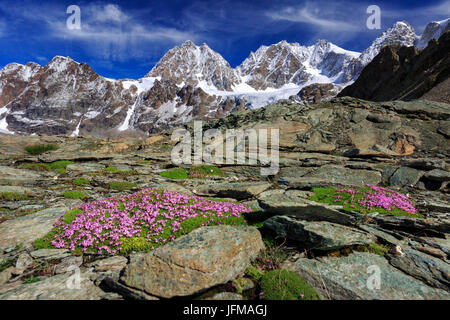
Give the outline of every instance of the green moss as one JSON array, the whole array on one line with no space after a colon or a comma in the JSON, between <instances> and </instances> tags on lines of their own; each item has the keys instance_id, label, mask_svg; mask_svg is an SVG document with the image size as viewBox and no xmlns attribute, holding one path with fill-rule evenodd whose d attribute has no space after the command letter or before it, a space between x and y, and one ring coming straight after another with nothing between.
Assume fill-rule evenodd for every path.
<instances>
[{"instance_id":1,"label":"green moss","mask_svg":"<svg viewBox=\"0 0 450 320\"><path fill-rule=\"evenodd\" d=\"M90 181L86 179L82 178L78 179L73 180L73 185L78 186L86 185L90 185Z\"/></svg>"},{"instance_id":2,"label":"green moss","mask_svg":"<svg viewBox=\"0 0 450 320\"><path fill-rule=\"evenodd\" d=\"M250 265L245 271L245 275L250 278L255 280L258 281L261 279L264 274L265 273L254 266Z\"/></svg>"},{"instance_id":3,"label":"green moss","mask_svg":"<svg viewBox=\"0 0 450 320\"><path fill-rule=\"evenodd\" d=\"M140 160L136 162L139 164L146 165L146 164L150 164L153 162L149 160Z\"/></svg>"},{"instance_id":4,"label":"green moss","mask_svg":"<svg viewBox=\"0 0 450 320\"><path fill-rule=\"evenodd\" d=\"M32 155L39 155L46 152L50 151L54 151L58 149L59 148L57 145L51 144L38 144L34 145L26 146L24 149L26 152Z\"/></svg>"},{"instance_id":5,"label":"green moss","mask_svg":"<svg viewBox=\"0 0 450 320\"><path fill-rule=\"evenodd\" d=\"M67 165L73 164L73 162L64 160L61 161L58 161L50 163L30 163L24 164L23 163L22 168L28 169L36 171L49 171L53 170L60 174L66 174L66 169Z\"/></svg>"},{"instance_id":6,"label":"green moss","mask_svg":"<svg viewBox=\"0 0 450 320\"><path fill-rule=\"evenodd\" d=\"M190 169L189 171L183 168L175 168L167 170L161 173L161 176L172 179L177 179L200 178L204 178L216 176L219 177L224 177L225 175L220 169L212 165L203 165Z\"/></svg>"},{"instance_id":7,"label":"green moss","mask_svg":"<svg viewBox=\"0 0 450 320\"><path fill-rule=\"evenodd\" d=\"M130 190L136 187L136 184L131 182L111 182L110 185L110 189L121 191Z\"/></svg>"},{"instance_id":8,"label":"green moss","mask_svg":"<svg viewBox=\"0 0 450 320\"><path fill-rule=\"evenodd\" d=\"M51 243L54 235L55 237L56 233L51 231L51 232L45 235L44 237L36 239L33 245L37 250L42 249L53 249L55 248Z\"/></svg>"},{"instance_id":9,"label":"green moss","mask_svg":"<svg viewBox=\"0 0 450 320\"><path fill-rule=\"evenodd\" d=\"M25 278L23 279L23 283L28 284L37 282L41 280L41 278L36 276L31 276L27 278Z\"/></svg>"},{"instance_id":10,"label":"green moss","mask_svg":"<svg viewBox=\"0 0 450 320\"><path fill-rule=\"evenodd\" d=\"M55 170L58 174L63 175L65 175L67 173L66 169L59 168Z\"/></svg>"},{"instance_id":11,"label":"green moss","mask_svg":"<svg viewBox=\"0 0 450 320\"><path fill-rule=\"evenodd\" d=\"M110 166L105 169L104 170L111 173L115 173L115 172L119 171L116 167L112 166Z\"/></svg>"},{"instance_id":12,"label":"green moss","mask_svg":"<svg viewBox=\"0 0 450 320\"><path fill-rule=\"evenodd\" d=\"M150 242L144 237L134 237L128 238L124 237L119 240L123 242L122 243L121 247L122 247L121 253L126 254L128 254L134 251L141 251L148 252L154 249L154 243Z\"/></svg>"},{"instance_id":13,"label":"green moss","mask_svg":"<svg viewBox=\"0 0 450 320\"><path fill-rule=\"evenodd\" d=\"M26 194L14 192L2 192L4 193L0 193L0 200L13 201L17 201L26 200L30 197Z\"/></svg>"},{"instance_id":14,"label":"green moss","mask_svg":"<svg viewBox=\"0 0 450 320\"><path fill-rule=\"evenodd\" d=\"M262 298L266 300L320 300L319 294L304 280L296 273L294 271L277 269L277 270L270 271L264 274L261 279L261 289L263 293Z\"/></svg>"},{"instance_id":15,"label":"green moss","mask_svg":"<svg viewBox=\"0 0 450 320\"><path fill-rule=\"evenodd\" d=\"M248 292L249 290L253 291L255 287L254 284L254 283L251 279L247 278L237 278L232 281L232 283L236 289L236 292L239 294L243 294L244 292Z\"/></svg>"},{"instance_id":16,"label":"green moss","mask_svg":"<svg viewBox=\"0 0 450 320\"><path fill-rule=\"evenodd\" d=\"M193 168L189 171L189 177L194 178L202 178L212 176L224 177L225 175L220 169L212 165L201 165L201 166Z\"/></svg>"},{"instance_id":17,"label":"green moss","mask_svg":"<svg viewBox=\"0 0 450 320\"><path fill-rule=\"evenodd\" d=\"M11 258L7 258L6 260L0 263L0 272L4 271L5 270L14 265L14 260Z\"/></svg>"},{"instance_id":18,"label":"green moss","mask_svg":"<svg viewBox=\"0 0 450 320\"><path fill-rule=\"evenodd\" d=\"M161 175L163 177L173 179L187 179L188 177L188 173L185 169L181 168L175 168L162 172Z\"/></svg>"},{"instance_id":19,"label":"green moss","mask_svg":"<svg viewBox=\"0 0 450 320\"><path fill-rule=\"evenodd\" d=\"M59 169L66 169L67 166L71 164L75 164L73 162L65 160L60 160L62 161L57 161L49 164L50 169L54 170Z\"/></svg>"},{"instance_id":20,"label":"green moss","mask_svg":"<svg viewBox=\"0 0 450 320\"><path fill-rule=\"evenodd\" d=\"M63 219L63 223L65 224L69 224L72 223L79 214L83 213L83 210L77 208L75 209L70 210L64 215Z\"/></svg>"},{"instance_id":21,"label":"green moss","mask_svg":"<svg viewBox=\"0 0 450 320\"><path fill-rule=\"evenodd\" d=\"M63 197L70 199L84 199L89 197L89 196L79 191L71 190L73 191L67 191L63 193Z\"/></svg>"},{"instance_id":22,"label":"green moss","mask_svg":"<svg viewBox=\"0 0 450 320\"><path fill-rule=\"evenodd\" d=\"M380 244L375 243L371 243L370 245L365 247L362 251L373 253L378 255L382 256L386 255L389 251L389 246L387 246Z\"/></svg>"}]
</instances>

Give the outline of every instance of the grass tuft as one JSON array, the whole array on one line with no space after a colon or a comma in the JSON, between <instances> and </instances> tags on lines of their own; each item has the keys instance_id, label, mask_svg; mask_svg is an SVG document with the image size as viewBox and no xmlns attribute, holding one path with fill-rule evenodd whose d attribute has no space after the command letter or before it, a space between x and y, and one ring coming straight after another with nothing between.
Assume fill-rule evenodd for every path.
<instances>
[{"instance_id":1,"label":"grass tuft","mask_svg":"<svg viewBox=\"0 0 450 320\"><path fill-rule=\"evenodd\" d=\"M136 184L131 182L111 182L110 185L110 189L115 190L121 191L130 190L136 187Z\"/></svg>"},{"instance_id":2,"label":"grass tuft","mask_svg":"<svg viewBox=\"0 0 450 320\"><path fill-rule=\"evenodd\" d=\"M72 191L67 191L63 193L63 197L69 199L84 199L90 197L84 193L83 193L79 191L71 190Z\"/></svg>"},{"instance_id":3,"label":"grass tuft","mask_svg":"<svg viewBox=\"0 0 450 320\"><path fill-rule=\"evenodd\" d=\"M90 181L86 179L82 178L78 179L73 180L73 185L78 186L86 185L90 185Z\"/></svg>"},{"instance_id":4,"label":"grass tuft","mask_svg":"<svg viewBox=\"0 0 450 320\"><path fill-rule=\"evenodd\" d=\"M30 197L26 194L14 192L2 192L4 193L0 193L0 200L11 201L17 201L26 200Z\"/></svg>"},{"instance_id":5,"label":"grass tuft","mask_svg":"<svg viewBox=\"0 0 450 320\"><path fill-rule=\"evenodd\" d=\"M175 168L167 170L161 173L161 176L172 179L186 179L214 177L224 177L225 175L220 169L212 165L202 165L197 167L191 168L189 171L183 168Z\"/></svg>"},{"instance_id":6,"label":"grass tuft","mask_svg":"<svg viewBox=\"0 0 450 320\"><path fill-rule=\"evenodd\" d=\"M262 276L261 281L261 289L262 291L261 298L265 300L320 300L320 295L304 280L296 273L294 271L278 269L278 270L269 271Z\"/></svg>"},{"instance_id":7,"label":"grass tuft","mask_svg":"<svg viewBox=\"0 0 450 320\"><path fill-rule=\"evenodd\" d=\"M30 163L24 164L23 163L22 168L37 171L49 171L53 170L62 175L67 173L66 172L66 167L71 164L73 164L73 162L65 160L60 160L62 161L57 161L50 163Z\"/></svg>"},{"instance_id":8,"label":"grass tuft","mask_svg":"<svg viewBox=\"0 0 450 320\"><path fill-rule=\"evenodd\" d=\"M23 279L23 283L28 284L34 283L39 281L42 279L39 277L35 276L31 276L27 278L25 278Z\"/></svg>"},{"instance_id":9,"label":"grass tuft","mask_svg":"<svg viewBox=\"0 0 450 320\"><path fill-rule=\"evenodd\" d=\"M49 151L54 151L58 149L59 148L57 145L51 144L38 144L34 145L26 146L24 149L26 152L32 155L39 155Z\"/></svg>"}]
</instances>

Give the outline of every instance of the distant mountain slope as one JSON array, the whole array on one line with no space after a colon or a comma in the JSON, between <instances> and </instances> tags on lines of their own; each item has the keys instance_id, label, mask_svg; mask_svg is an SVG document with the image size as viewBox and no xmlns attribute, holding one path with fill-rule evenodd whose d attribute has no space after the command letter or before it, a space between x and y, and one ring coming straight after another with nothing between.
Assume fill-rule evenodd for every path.
<instances>
[{"instance_id":1,"label":"distant mountain slope","mask_svg":"<svg viewBox=\"0 0 450 320\"><path fill-rule=\"evenodd\" d=\"M424 97L440 102L448 102L448 93L450 89L448 86L448 79L450 76L450 31L446 31L438 40L431 40L426 48L422 51L412 47L385 46L381 51L364 69L358 79L351 85L347 87L340 92L339 96L349 96L372 101L405 100L409 100Z\"/></svg>"},{"instance_id":2,"label":"distant mountain slope","mask_svg":"<svg viewBox=\"0 0 450 320\"><path fill-rule=\"evenodd\" d=\"M96 73L85 63L79 63L68 57L57 56L44 67L31 62L26 65L12 63L0 70L0 134L62 134L75 136L86 133L100 136L106 131L140 130L146 132L158 131L196 119L216 119L235 111L245 109L256 109L279 100L292 99L300 103L311 103L329 99L356 80L366 65L387 45L401 45L410 47L399 56L393 53L379 69L373 69L376 76L383 67L387 73L394 65L408 64L416 52L413 46L426 46L429 41L448 29L448 20L430 23L421 37L416 36L413 28L407 22L398 22L384 32L362 53L345 50L326 40L319 40L309 46L284 41L268 46L263 46L250 54L240 66L233 69L224 58L205 44L198 46L188 41L168 51L146 76L137 80L129 79L117 80L104 78ZM427 97L443 96L446 91L445 82L430 93Z\"/></svg>"}]
</instances>

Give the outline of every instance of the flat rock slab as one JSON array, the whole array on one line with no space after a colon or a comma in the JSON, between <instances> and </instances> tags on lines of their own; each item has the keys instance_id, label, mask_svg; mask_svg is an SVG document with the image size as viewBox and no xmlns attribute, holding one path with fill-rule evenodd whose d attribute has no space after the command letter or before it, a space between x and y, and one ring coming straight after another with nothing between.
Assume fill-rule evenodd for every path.
<instances>
[{"instance_id":1,"label":"flat rock slab","mask_svg":"<svg viewBox=\"0 0 450 320\"><path fill-rule=\"evenodd\" d=\"M36 259L52 260L53 259L62 259L69 256L70 254L68 250L66 249L40 249L30 253L31 256Z\"/></svg>"},{"instance_id":2,"label":"flat rock slab","mask_svg":"<svg viewBox=\"0 0 450 320\"><path fill-rule=\"evenodd\" d=\"M17 193L31 195L37 195L38 193L42 193L43 190L34 188L30 188L18 186L0 186L0 193Z\"/></svg>"},{"instance_id":3,"label":"flat rock slab","mask_svg":"<svg viewBox=\"0 0 450 320\"><path fill-rule=\"evenodd\" d=\"M424 114L433 119L441 120L445 120L449 119L450 115L450 109L448 106L448 104L435 102L422 100L418 100L416 101L406 102L400 101L396 101L385 103L384 102L383 106L393 110L400 114L413 114L415 115L420 114Z\"/></svg>"},{"instance_id":4,"label":"flat rock slab","mask_svg":"<svg viewBox=\"0 0 450 320\"><path fill-rule=\"evenodd\" d=\"M128 261L128 259L122 256L113 256L115 257L105 258L107 259L98 260L88 265L94 267L95 272L101 272L116 271L118 272L122 270L126 265Z\"/></svg>"},{"instance_id":5,"label":"flat rock slab","mask_svg":"<svg viewBox=\"0 0 450 320\"><path fill-rule=\"evenodd\" d=\"M95 163L80 163L78 164L71 164L66 167L66 170L73 173L80 174L95 172L101 171L101 170L105 169L105 166L101 164Z\"/></svg>"},{"instance_id":6,"label":"flat rock slab","mask_svg":"<svg viewBox=\"0 0 450 320\"><path fill-rule=\"evenodd\" d=\"M259 231L252 227L233 227L224 225L220 226L203 227L177 239L173 242L161 247L150 253L131 258L120 280L127 286L140 290L157 297L169 298L177 296L187 296L195 294L219 284L223 284L242 274L250 263L264 247Z\"/></svg>"},{"instance_id":7,"label":"flat rock slab","mask_svg":"<svg viewBox=\"0 0 450 320\"><path fill-rule=\"evenodd\" d=\"M296 218L309 221L325 221L347 225L355 223L355 217L346 213L339 211L342 207L319 203L308 200L304 196L304 192L296 190L289 190L287 191L280 189L271 190L261 193L257 198L260 206L264 211L278 215L284 215L296 217Z\"/></svg>"},{"instance_id":8,"label":"flat rock slab","mask_svg":"<svg viewBox=\"0 0 450 320\"><path fill-rule=\"evenodd\" d=\"M439 238L423 238L426 242L428 244L443 251L443 252L447 254L449 260L450 258L450 238L446 237L448 238L443 239Z\"/></svg>"},{"instance_id":9,"label":"flat rock slab","mask_svg":"<svg viewBox=\"0 0 450 320\"><path fill-rule=\"evenodd\" d=\"M385 229L398 230L409 232L418 233L423 233L431 235L436 234L443 234L450 233L450 220L446 219L436 219L430 218L426 219L411 217L402 216L384 215L378 215L373 218L378 225Z\"/></svg>"},{"instance_id":10,"label":"flat rock slab","mask_svg":"<svg viewBox=\"0 0 450 320\"><path fill-rule=\"evenodd\" d=\"M172 192L176 192L181 193L187 195L194 195L192 191L193 190L191 190L180 185L176 183L166 182L161 182L148 184L148 182L147 181L146 188L152 188L163 189Z\"/></svg>"},{"instance_id":11,"label":"flat rock slab","mask_svg":"<svg viewBox=\"0 0 450 320\"><path fill-rule=\"evenodd\" d=\"M401 168L397 169L390 179L389 182L391 186L398 187L403 187L407 186L414 185L418 182L423 174L424 173L420 171L413 168L405 167L399 167Z\"/></svg>"},{"instance_id":12,"label":"flat rock slab","mask_svg":"<svg viewBox=\"0 0 450 320\"><path fill-rule=\"evenodd\" d=\"M90 280L91 272L79 273L80 277L79 287L73 280L75 276L72 271L69 273L57 275L31 284L24 284L5 293L0 296L0 300L99 300L108 296Z\"/></svg>"},{"instance_id":13,"label":"flat rock slab","mask_svg":"<svg viewBox=\"0 0 450 320\"><path fill-rule=\"evenodd\" d=\"M202 185L198 187L197 194L201 195L205 195L236 199L238 200L242 200L251 198L257 195L270 188L271 184L264 182L255 182L251 183L223 183L207 185Z\"/></svg>"},{"instance_id":14,"label":"flat rock slab","mask_svg":"<svg viewBox=\"0 0 450 320\"><path fill-rule=\"evenodd\" d=\"M305 189L309 190L313 188L328 187L337 187L341 185L337 183L332 184L329 180L325 178L313 177L281 177L277 180L280 185L284 185L290 188L297 189Z\"/></svg>"},{"instance_id":15,"label":"flat rock slab","mask_svg":"<svg viewBox=\"0 0 450 320\"><path fill-rule=\"evenodd\" d=\"M445 181L450 181L450 172L438 169L434 169L424 174L426 175L423 175L427 178L432 180L444 182Z\"/></svg>"},{"instance_id":16,"label":"flat rock slab","mask_svg":"<svg viewBox=\"0 0 450 320\"><path fill-rule=\"evenodd\" d=\"M315 259L300 258L294 262L289 261L285 263L282 268L295 271L319 292L322 296L337 300L352 300L356 299L369 300L375 299L388 300L421 300L425 299L436 300L441 299L445 300L450 299L450 294L446 291L439 289L433 288L418 280L391 266L386 259L381 256L375 254L363 252L355 252L346 257L326 257ZM378 290L375 278L378 273L380 277L380 285Z\"/></svg>"},{"instance_id":17,"label":"flat rock slab","mask_svg":"<svg viewBox=\"0 0 450 320\"><path fill-rule=\"evenodd\" d=\"M25 245L33 243L37 239L42 237L50 231L57 219L63 215L69 208L63 206L61 207L51 208L40 211L29 215L6 221L0 224L0 252L1 252L8 248L21 244Z\"/></svg>"},{"instance_id":18,"label":"flat rock slab","mask_svg":"<svg viewBox=\"0 0 450 320\"><path fill-rule=\"evenodd\" d=\"M75 152L59 152L57 151L44 154L38 157L40 161L45 162L51 162L63 160L74 161L96 161L113 159L115 157L112 155L108 155L96 153L79 151L78 150Z\"/></svg>"},{"instance_id":19,"label":"flat rock slab","mask_svg":"<svg viewBox=\"0 0 450 320\"><path fill-rule=\"evenodd\" d=\"M41 175L34 172L30 170L18 169L12 167L4 166L0 166L0 183L7 183L11 182L18 183L33 183L37 180L41 178Z\"/></svg>"},{"instance_id":20,"label":"flat rock slab","mask_svg":"<svg viewBox=\"0 0 450 320\"><path fill-rule=\"evenodd\" d=\"M442 260L431 256L422 252L413 249L409 247L402 247L405 256L401 256L389 254L388 259L391 265L418 279L419 279L431 286L445 290L450 291L450 265Z\"/></svg>"},{"instance_id":21,"label":"flat rock slab","mask_svg":"<svg viewBox=\"0 0 450 320\"><path fill-rule=\"evenodd\" d=\"M318 178L325 178L330 184L334 185L338 184L344 186L364 186L365 184L369 184L376 185L381 182L381 173L376 171L366 170L362 170L350 169L342 166L334 165L324 165L315 171L305 175L305 177Z\"/></svg>"},{"instance_id":22,"label":"flat rock slab","mask_svg":"<svg viewBox=\"0 0 450 320\"><path fill-rule=\"evenodd\" d=\"M355 245L367 245L375 241L375 237L367 233L359 231L353 228L333 223L323 221L315 222L300 220L286 216L275 216L264 221L264 226L276 232L280 236L298 242L304 247L309 249L326 250L336 250Z\"/></svg>"},{"instance_id":23,"label":"flat rock slab","mask_svg":"<svg viewBox=\"0 0 450 320\"><path fill-rule=\"evenodd\" d=\"M226 301L230 301L245 300L243 296L241 294L229 292L223 292L215 294L211 297L209 297L202 300L213 300Z\"/></svg>"}]
</instances>

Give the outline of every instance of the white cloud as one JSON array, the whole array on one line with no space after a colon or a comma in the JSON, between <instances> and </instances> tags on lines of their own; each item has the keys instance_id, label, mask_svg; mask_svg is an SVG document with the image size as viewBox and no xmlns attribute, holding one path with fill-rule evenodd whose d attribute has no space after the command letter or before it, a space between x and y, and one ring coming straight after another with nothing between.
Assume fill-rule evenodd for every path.
<instances>
[{"instance_id":1,"label":"white cloud","mask_svg":"<svg viewBox=\"0 0 450 320\"><path fill-rule=\"evenodd\" d=\"M155 25L139 19L133 11L127 13L116 4L92 4L80 5L81 13L81 30L69 30L66 25L66 20L69 16L66 11L64 6L54 6L46 4L41 10L37 6L29 7L25 11L16 6L14 14L22 19L36 23L46 23L48 27L39 34L39 38L61 39L75 43L79 43L81 47L100 59L124 62L133 59L155 59L149 53L155 52L155 48L164 47L167 51L167 47L177 44L189 39L193 41L197 40L196 34L189 31ZM41 11L45 11L46 15L36 15Z\"/></svg>"},{"instance_id":2,"label":"white cloud","mask_svg":"<svg viewBox=\"0 0 450 320\"><path fill-rule=\"evenodd\" d=\"M130 17L122 11L118 5L108 4L103 6L95 5L88 7L88 11L92 11L91 12L92 19L98 22L112 22L123 23L131 19Z\"/></svg>"},{"instance_id":3,"label":"white cloud","mask_svg":"<svg viewBox=\"0 0 450 320\"><path fill-rule=\"evenodd\" d=\"M309 24L315 27L325 29L336 32L354 31L360 29L354 24L347 22L349 20L339 20L328 17L327 16L326 12L318 8L314 8L308 5L301 8L290 7L284 8L278 11L272 12L268 12L267 14L271 19L276 20L282 20L292 22L304 23Z\"/></svg>"},{"instance_id":4,"label":"white cloud","mask_svg":"<svg viewBox=\"0 0 450 320\"><path fill-rule=\"evenodd\" d=\"M81 7L81 30L69 30L60 20L51 22L54 32L52 36L69 40L81 41L87 46L101 55L105 59L109 59L121 61L125 61L131 58L141 58L145 56L145 51L148 46L159 45L170 43L177 44L188 39L195 41L197 36L187 31L183 31L172 28L157 26L145 25L132 16L123 12L118 5L107 4L102 6L96 5L92 5L85 7Z\"/></svg>"},{"instance_id":5,"label":"white cloud","mask_svg":"<svg viewBox=\"0 0 450 320\"><path fill-rule=\"evenodd\" d=\"M272 11L266 12L266 15L273 20L287 21L308 24L319 29L325 29L331 32L345 32L360 31L361 28L354 22L359 20L357 19L348 19L347 15L349 12L348 8L344 9L340 4L332 4L328 3L318 4L313 4L308 2L299 7L293 7L291 6L283 8L277 11ZM355 18L355 11L354 9L350 11Z\"/></svg>"}]
</instances>

